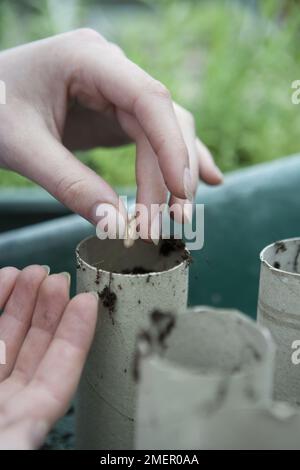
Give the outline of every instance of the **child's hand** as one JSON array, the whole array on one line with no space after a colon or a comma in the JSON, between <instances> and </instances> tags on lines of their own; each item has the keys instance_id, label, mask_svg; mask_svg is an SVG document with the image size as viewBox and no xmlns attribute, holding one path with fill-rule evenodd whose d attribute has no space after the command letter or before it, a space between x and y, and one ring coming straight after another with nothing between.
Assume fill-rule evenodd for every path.
<instances>
[{"instance_id":1,"label":"child's hand","mask_svg":"<svg viewBox=\"0 0 300 470\"><path fill-rule=\"evenodd\" d=\"M171 193L171 203L178 202L182 205L188 199L192 199L197 188L199 173L203 180L211 184L219 183L222 177L206 147L196 138L193 118L190 113L172 102L169 91L160 83L128 59L117 46L109 42L94 30L81 29L5 51L0 54L0 77L7 85L7 105L0 105L0 166L14 170L40 184L64 204L93 223L97 222L96 209L100 203L107 203L114 214L118 204L118 197L114 190L99 176L75 158L71 151L75 149L85 149L97 146L118 146L133 140L137 146L136 176L137 182L137 202L148 206L152 203L161 204L166 202L167 190ZM122 216L126 217L125 209L121 208Z\"/></svg>"},{"instance_id":2,"label":"child's hand","mask_svg":"<svg viewBox=\"0 0 300 470\"><path fill-rule=\"evenodd\" d=\"M81 294L70 300L69 295L69 281L67 273L48 276L44 267L34 265L20 271L15 268L4 268L0 270L0 306L4 311L0 318L0 339L6 346L6 365L0 364L0 449L33 449L40 446L54 422L64 414L75 391L93 337L97 315L97 297L91 293Z\"/></svg>"}]
</instances>

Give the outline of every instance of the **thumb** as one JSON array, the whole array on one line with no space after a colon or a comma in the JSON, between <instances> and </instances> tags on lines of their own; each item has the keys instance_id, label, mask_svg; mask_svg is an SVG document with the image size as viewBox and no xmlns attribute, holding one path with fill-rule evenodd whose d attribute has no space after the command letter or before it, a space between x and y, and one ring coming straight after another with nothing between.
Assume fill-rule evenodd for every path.
<instances>
[{"instance_id":1,"label":"thumb","mask_svg":"<svg viewBox=\"0 0 300 470\"><path fill-rule=\"evenodd\" d=\"M111 186L92 170L81 162L50 134L45 131L38 136L27 133L25 144L23 139L22 148L17 150L18 154L12 169L27 177L44 188L63 204L74 212L79 214L102 230L113 233L119 233L120 237L125 235L127 217L127 213L123 203ZM107 228L107 220L98 218L106 213L110 223Z\"/></svg>"}]
</instances>

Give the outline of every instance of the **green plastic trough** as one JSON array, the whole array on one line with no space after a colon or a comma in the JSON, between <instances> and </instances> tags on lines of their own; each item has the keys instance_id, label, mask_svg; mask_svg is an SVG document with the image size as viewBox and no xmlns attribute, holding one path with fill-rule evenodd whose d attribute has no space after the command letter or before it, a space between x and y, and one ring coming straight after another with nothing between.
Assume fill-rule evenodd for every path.
<instances>
[{"instance_id":1,"label":"green plastic trough","mask_svg":"<svg viewBox=\"0 0 300 470\"><path fill-rule=\"evenodd\" d=\"M193 252L194 261L191 267L189 303L238 308L254 318L256 309L259 269L259 252L265 245L282 238L300 236L300 156L294 156L229 174L225 177L225 183L219 187L200 186L197 196L197 203L205 203L205 244L202 250ZM74 250L76 245L82 238L94 233L94 227L77 215L67 215L66 209L45 192L35 189L0 193L1 202L0 207L2 233L0 233L0 266L14 265L20 268L32 263L49 264L52 272L69 271L75 276ZM17 227L22 223L28 226L9 231L12 226ZM36 219L43 222L31 225Z\"/></svg>"},{"instance_id":2,"label":"green plastic trough","mask_svg":"<svg viewBox=\"0 0 300 470\"><path fill-rule=\"evenodd\" d=\"M9 230L15 229L34 224L49 220L69 214L69 210L59 203L46 192L38 188L26 188L22 189L12 188L10 189L4 189L0 190L0 233Z\"/></svg>"}]
</instances>

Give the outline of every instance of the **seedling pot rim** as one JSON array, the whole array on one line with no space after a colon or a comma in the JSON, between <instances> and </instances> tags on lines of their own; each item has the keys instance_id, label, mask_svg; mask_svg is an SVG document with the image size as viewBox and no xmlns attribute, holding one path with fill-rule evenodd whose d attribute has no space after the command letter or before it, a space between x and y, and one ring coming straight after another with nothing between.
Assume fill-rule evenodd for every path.
<instances>
[{"instance_id":1,"label":"seedling pot rim","mask_svg":"<svg viewBox=\"0 0 300 470\"><path fill-rule=\"evenodd\" d=\"M199 371L194 367L187 367L161 355L156 351L151 352L149 356L145 356L142 360L153 366L163 372L171 374L180 381L193 378L202 377L208 379L215 380L216 376L225 377L229 375L233 378L238 377L246 377L254 368L259 367L267 361L273 359L275 355L276 346L270 331L264 326L259 324L237 310L233 309L224 309L202 306L197 306L193 307L189 307L184 311L180 311L176 316L176 318L181 317L190 313L206 313L213 314L218 317L221 314L230 316L233 320L238 318L249 325L255 331L262 336L266 343L266 349L262 359L250 365L246 365L244 369L240 371L234 371L229 373L220 369L211 369L204 373Z\"/></svg>"},{"instance_id":2,"label":"seedling pot rim","mask_svg":"<svg viewBox=\"0 0 300 470\"><path fill-rule=\"evenodd\" d=\"M271 271L275 272L282 275L289 276L295 278L300 278L300 273L297 273L289 271L279 268L277 268L270 264L265 258L265 254L267 251L269 249L277 243L287 243L295 241L299 241L300 243L300 237L291 237L293 238L289 238L276 241L271 243L262 249L260 253L260 259L261 263L265 266Z\"/></svg>"},{"instance_id":3,"label":"seedling pot rim","mask_svg":"<svg viewBox=\"0 0 300 470\"><path fill-rule=\"evenodd\" d=\"M146 278L149 276L153 277L156 276L160 276L166 273L170 273L174 270L176 270L181 267L189 264L189 259L184 259L180 262L174 266L166 270L149 272L141 274L141 273L137 274L125 273L120 273L113 271L108 271L104 269L96 267L90 264L81 257L79 253L80 246L89 240L93 238L98 238L94 235L88 236L79 242L75 249L76 257L78 256L82 265L92 271L105 273L108 275L118 276L131 278ZM189 254L189 250L186 248L184 248L184 251ZM128 248L129 251L132 248Z\"/></svg>"}]
</instances>

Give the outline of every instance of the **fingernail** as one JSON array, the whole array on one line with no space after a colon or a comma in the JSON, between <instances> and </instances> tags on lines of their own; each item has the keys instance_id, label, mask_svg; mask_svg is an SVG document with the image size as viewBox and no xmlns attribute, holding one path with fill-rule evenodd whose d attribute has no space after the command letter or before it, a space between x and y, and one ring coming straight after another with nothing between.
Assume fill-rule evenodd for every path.
<instances>
[{"instance_id":1,"label":"fingernail","mask_svg":"<svg viewBox=\"0 0 300 470\"><path fill-rule=\"evenodd\" d=\"M183 206L184 223L190 223L192 222L193 212L193 202L189 201L186 201Z\"/></svg>"},{"instance_id":2,"label":"fingernail","mask_svg":"<svg viewBox=\"0 0 300 470\"><path fill-rule=\"evenodd\" d=\"M115 239L119 238L123 239L125 236L126 226L126 222L122 214L111 204L106 203L102 203L96 205L94 210L93 219L97 225L96 230L97 236L102 239L104 238L103 235L105 235L105 238Z\"/></svg>"},{"instance_id":3,"label":"fingernail","mask_svg":"<svg viewBox=\"0 0 300 470\"><path fill-rule=\"evenodd\" d=\"M99 296L97 292L95 291L90 291L89 293L95 297L98 303L99 299Z\"/></svg>"},{"instance_id":4,"label":"fingernail","mask_svg":"<svg viewBox=\"0 0 300 470\"><path fill-rule=\"evenodd\" d=\"M47 275L49 275L50 271L50 267L47 265L42 265L41 267L46 271Z\"/></svg>"},{"instance_id":5,"label":"fingernail","mask_svg":"<svg viewBox=\"0 0 300 470\"><path fill-rule=\"evenodd\" d=\"M190 201L192 201L193 200L192 183L190 171L190 169L186 167L184 171L183 182L186 199L187 199Z\"/></svg>"},{"instance_id":6,"label":"fingernail","mask_svg":"<svg viewBox=\"0 0 300 470\"><path fill-rule=\"evenodd\" d=\"M71 276L69 272L62 272L61 274L65 276L66 277L68 281L68 285L70 286L71 280Z\"/></svg>"}]
</instances>

